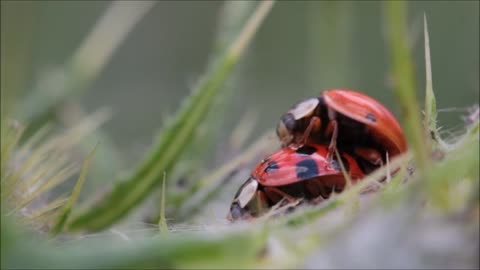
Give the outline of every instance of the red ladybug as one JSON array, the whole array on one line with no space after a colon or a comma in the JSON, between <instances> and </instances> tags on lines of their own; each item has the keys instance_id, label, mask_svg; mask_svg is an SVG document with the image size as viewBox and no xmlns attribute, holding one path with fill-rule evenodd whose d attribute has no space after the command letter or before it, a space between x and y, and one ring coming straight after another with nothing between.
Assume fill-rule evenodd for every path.
<instances>
[{"instance_id":1,"label":"red ladybug","mask_svg":"<svg viewBox=\"0 0 480 270\"><path fill-rule=\"evenodd\" d=\"M390 158L406 151L408 147L401 127L392 113L380 103L374 99L362 93L356 91L343 89L333 89L321 92L320 96L304 100L293 107L285 114L281 118L276 130L283 147L290 146L296 147L310 143L317 143L329 145L328 157L331 158L336 147L341 151L351 153L367 162L358 163L365 168L372 165L376 167L383 164L386 159L386 152Z\"/></svg>"},{"instance_id":2,"label":"red ladybug","mask_svg":"<svg viewBox=\"0 0 480 270\"><path fill-rule=\"evenodd\" d=\"M238 190L231 205L228 219L235 220L259 216L263 209L267 209L276 204L285 197L290 203L300 198L311 202L328 198L332 191L340 192L344 189L346 182L338 161L335 155L331 160L327 160L328 149L326 145L311 144L294 149L289 147L281 149L259 162L253 170L250 177ZM363 177L364 173L353 158L349 154L341 153L342 163L354 182Z\"/></svg>"}]
</instances>

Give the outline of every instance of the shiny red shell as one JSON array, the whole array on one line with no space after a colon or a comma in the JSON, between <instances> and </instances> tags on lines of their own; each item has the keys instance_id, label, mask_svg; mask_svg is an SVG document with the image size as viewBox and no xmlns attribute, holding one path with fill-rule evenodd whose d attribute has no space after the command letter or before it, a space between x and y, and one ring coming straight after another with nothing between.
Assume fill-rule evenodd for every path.
<instances>
[{"instance_id":1,"label":"shiny red shell","mask_svg":"<svg viewBox=\"0 0 480 270\"><path fill-rule=\"evenodd\" d=\"M341 89L333 89L321 92L321 96L323 96L324 100L328 107L354 120L364 124L369 127L369 132L380 144L384 146L392 157L407 150L407 144L401 127L393 114L379 102L367 95L353 90Z\"/></svg>"},{"instance_id":2,"label":"shiny red shell","mask_svg":"<svg viewBox=\"0 0 480 270\"><path fill-rule=\"evenodd\" d=\"M322 177L322 182L326 181L325 184L329 184L328 181L345 181L341 168L336 158L329 162L326 157L328 153L328 146L317 144L312 144L296 149L296 150L289 147L283 148L264 159L253 169L251 176L264 186L279 186L286 185L314 178ZM355 180L363 177L364 173L360 168L355 160L349 154L343 153L341 155L343 164L352 179Z\"/></svg>"}]
</instances>

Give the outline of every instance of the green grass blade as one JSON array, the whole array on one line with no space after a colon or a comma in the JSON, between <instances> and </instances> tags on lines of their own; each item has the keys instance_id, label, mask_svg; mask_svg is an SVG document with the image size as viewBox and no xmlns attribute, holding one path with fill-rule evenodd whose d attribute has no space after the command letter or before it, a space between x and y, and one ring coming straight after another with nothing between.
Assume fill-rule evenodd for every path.
<instances>
[{"instance_id":1,"label":"green grass blade","mask_svg":"<svg viewBox=\"0 0 480 270\"><path fill-rule=\"evenodd\" d=\"M428 25L426 16L424 13L424 30L425 60L426 78L425 99L425 103L424 107L425 115L424 117L425 133L430 135L430 136L434 142L431 143L437 143L443 150L447 150L451 148L441 137L438 131L437 124L437 117L438 115L436 105L436 98L433 89L432 71L431 64L430 42L429 39Z\"/></svg>"},{"instance_id":2,"label":"green grass blade","mask_svg":"<svg viewBox=\"0 0 480 270\"><path fill-rule=\"evenodd\" d=\"M93 158L98 144L92 149L92 150L85 161L80 172L80 174L76 184L68 201L64 206L60 215L51 231L51 235L56 235L62 231L67 220L71 212L73 206L77 200L79 196L86 178L86 176L90 163Z\"/></svg>"},{"instance_id":3,"label":"green grass blade","mask_svg":"<svg viewBox=\"0 0 480 270\"><path fill-rule=\"evenodd\" d=\"M214 98L221 89L223 83L231 72L239 57L243 52L261 23L272 7L273 1L265 1L260 3L258 8L248 21L238 36L226 52L215 64L195 89L190 97L185 100L178 113L167 125L146 157L132 174L118 183L111 192L98 203L82 212L73 218L69 228L71 230L85 229L92 230L99 230L104 228L124 217L131 209L145 199L155 185L159 183L162 173L170 171L174 166L177 159L184 150L190 138L208 111Z\"/></svg>"},{"instance_id":4,"label":"green grass blade","mask_svg":"<svg viewBox=\"0 0 480 270\"><path fill-rule=\"evenodd\" d=\"M437 118L436 101L435 96L433 90L431 62L430 47L428 28L426 15L424 15L424 34L425 58L426 78L425 101L425 127L428 129L427 132L432 133L436 135L437 138L437 131L436 122Z\"/></svg>"},{"instance_id":5,"label":"green grass blade","mask_svg":"<svg viewBox=\"0 0 480 270\"><path fill-rule=\"evenodd\" d=\"M183 203L185 198L189 196L188 191L194 190L197 182L193 180L199 175L205 174L205 168L212 166L212 149L218 147L218 143L221 139L222 132L228 124L234 119L233 115L228 116L228 111L234 104L236 95L234 88L237 72L233 72L225 83L222 91L218 93L206 116L184 152L176 169L170 173L171 179L168 186L168 194L178 193L178 186L171 182L182 180L187 190L181 194L186 196L169 196L169 207L174 211ZM217 23L217 30L213 52L209 58L209 64L215 63L220 52L224 51L234 40L259 3L252 1L228 1L223 4Z\"/></svg>"},{"instance_id":6,"label":"green grass blade","mask_svg":"<svg viewBox=\"0 0 480 270\"><path fill-rule=\"evenodd\" d=\"M197 269L223 269L234 266L240 268L254 268L260 254L266 243L266 230L254 229L228 233L219 232L211 233L197 233L171 234L164 237L153 237L135 242L135 244L123 242L117 242L113 245L112 240L94 239L87 241L78 240L65 242L55 247L44 242L40 243L31 241L31 237L18 229L9 217L2 221L1 247L2 255L2 269L39 269L43 268L54 269L172 269L192 268Z\"/></svg>"},{"instance_id":7,"label":"green grass blade","mask_svg":"<svg viewBox=\"0 0 480 270\"><path fill-rule=\"evenodd\" d=\"M166 234L169 232L168 225L166 220L165 211L165 202L166 200L165 195L166 197L165 190L166 190L165 183L165 177L166 175L164 173L164 178L162 182L161 199L160 212L160 216L158 224L160 233L162 234Z\"/></svg>"},{"instance_id":8,"label":"green grass blade","mask_svg":"<svg viewBox=\"0 0 480 270\"><path fill-rule=\"evenodd\" d=\"M400 106L403 117L403 127L406 133L407 139L414 152L417 168L421 171L427 168L428 160L428 146L421 120L421 116L418 103L415 92L416 87L414 76L414 68L412 58L407 39L408 35L407 30L407 3L404 1L386 1L384 3L388 46L390 47L391 61L392 68L395 86L394 91L395 95Z\"/></svg>"}]
</instances>

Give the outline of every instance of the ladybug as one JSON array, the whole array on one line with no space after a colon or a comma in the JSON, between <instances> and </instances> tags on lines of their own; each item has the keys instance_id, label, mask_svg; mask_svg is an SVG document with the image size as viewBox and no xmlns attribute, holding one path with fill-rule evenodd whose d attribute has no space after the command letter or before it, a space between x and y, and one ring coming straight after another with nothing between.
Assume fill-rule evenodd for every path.
<instances>
[{"instance_id":1,"label":"ladybug","mask_svg":"<svg viewBox=\"0 0 480 270\"><path fill-rule=\"evenodd\" d=\"M340 192L344 189L346 181L336 156L330 160L327 159L328 149L327 145L311 144L294 149L289 147L283 148L267 157L258 163L247 180L239 189L235 195L227 218L232 221L256 217L262 214L262 210L267 209L275 205L285 198L290 202L294 202L300 199L304 201L315 203L329 197L332 192ZM341 152L341 160L345 169L350 175L353 183L365 175L352 156Z\"/></svg>"},{"instance_id":2,"label":"ladybug","mask_svg":"<svg viewBox=\"0 0 480 270\"><path fill-rule=\"evenodd\" d=\"M337 145L340 151L350 153L359 158L359 163L364 169L369 171L383 164L386 160L386 152L390 158L407 151L406 140L400 125L392 113L380 103L368 95L353 90L343 89L332 89L321 92L319 97L309 98L298 103L282 116L276 128L276 132L284 147L288 146L295 147L310 143L317 143L329 145L328 157L330 160Z\"/></svg>"}]
</instances>

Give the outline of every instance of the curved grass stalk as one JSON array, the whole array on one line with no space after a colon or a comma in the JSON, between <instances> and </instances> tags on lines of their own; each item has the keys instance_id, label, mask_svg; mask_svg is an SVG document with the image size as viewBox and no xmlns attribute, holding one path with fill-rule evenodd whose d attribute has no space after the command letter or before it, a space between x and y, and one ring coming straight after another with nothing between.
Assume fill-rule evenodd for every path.
<instances>
[{"instance_id":1,"label":"curved grass stalk","mask_svg":"<svg viewBox=\"0 0 480 270\"><path fill-rule=\"evenodd\" d=\"M33 126L41 126L55 108L70 97L86 90L89 85L103 69L110 60L115 51L124 40L134 27L145 15L152 8L156 1L112 1L105 11L103 15L92 29L92 31L85 39L64 66L53 72L48 78L43 78L50 81L50 87L46 87L39 82L21 106L20 111L31 124Z\"/></svg>"}]
</instances>

